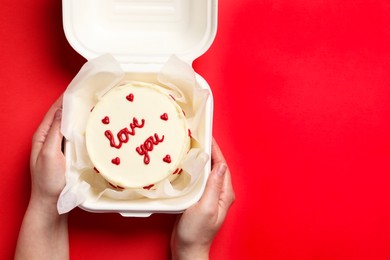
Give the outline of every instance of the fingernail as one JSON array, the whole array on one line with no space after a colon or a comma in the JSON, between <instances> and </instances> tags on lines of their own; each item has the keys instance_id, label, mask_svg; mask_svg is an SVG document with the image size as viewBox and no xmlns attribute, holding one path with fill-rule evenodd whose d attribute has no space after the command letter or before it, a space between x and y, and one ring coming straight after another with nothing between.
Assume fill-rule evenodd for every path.
<instances>
[{"instance_id":1,"label":"fingernail","mask_svg":"<svg viewBox=\"0 0 390 260\"><path fill-rule=\"evenodd\" d=\"M62 109L60 108L58 109L57 110L55 114L55 119L61 119L62 115Z\"/></svg>"},{"instance_id":2,"label":"fingernail","mask_svg":"<svg viewBox=\"0 0 390 260\"><path fill-rule=\"evenodd\" d=\"M223 163L221 164L220 164L216 170L216 174L219 176L223 176L225 174L227 169L227 165Z\"/></svg>"}]
</instances>

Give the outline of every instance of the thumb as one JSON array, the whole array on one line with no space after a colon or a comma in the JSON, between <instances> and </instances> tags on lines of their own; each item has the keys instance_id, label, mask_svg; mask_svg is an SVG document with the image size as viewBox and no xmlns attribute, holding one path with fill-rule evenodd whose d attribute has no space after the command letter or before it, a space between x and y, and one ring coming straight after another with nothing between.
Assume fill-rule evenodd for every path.
<instances>
[{"instance_id":1,"label":"thumb","mask_svg":"<svg viewBox=\"0 0 390 260\"><path fill-rule=\"evenodd\" d=\"M206 186L205 191L200 201L200 205L201 203L205 208L210 209L218 209L218 204L223 187L224 183L224 177L227 170L227 165L224 163L220 163L216 165L215 165L208 179Z\"/></svg>"},{"instance_id":2,"label":"thumb","mask_svg":"<svg viewBox=\"0 0 390 260\"><path fill-rule=\"evenodd\" d=\"M47 135L46 139L44 143L43 149L51 152L55 154L56 152L61 150L62 138L63 137L60 130L61 125L62 111L63 110L59 109L55 112L54 116L53 121Z\"/></svg>"}]
</instances>

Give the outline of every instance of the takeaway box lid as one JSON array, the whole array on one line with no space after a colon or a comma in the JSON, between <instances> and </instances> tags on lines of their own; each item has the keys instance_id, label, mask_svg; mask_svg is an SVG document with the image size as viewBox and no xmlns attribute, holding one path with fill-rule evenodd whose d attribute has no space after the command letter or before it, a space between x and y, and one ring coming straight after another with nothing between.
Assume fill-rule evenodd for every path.
<instances>
[{"instance_id":1,"label":"takeaway box lid","mask_svg":"<svg viewBox=\"0 0 390 260\"><path fill-rule=\"evenodd\" d=\"M82 0L63 0L63 24L66 37L73 48L80 54L88 60L106 53L113 55L124 68L131 68L135 65L162 64L173 54L190 64L210 47L215 37L217 28L217 0Z\"/></svg>"}]
</instances>

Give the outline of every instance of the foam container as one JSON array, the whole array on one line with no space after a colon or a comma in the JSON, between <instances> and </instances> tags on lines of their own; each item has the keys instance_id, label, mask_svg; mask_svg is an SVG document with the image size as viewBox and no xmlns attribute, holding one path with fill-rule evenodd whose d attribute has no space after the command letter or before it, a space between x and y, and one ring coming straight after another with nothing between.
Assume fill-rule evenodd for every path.
<instances>
[{"instance_id":1,"label":"foam container","mask_svg":"<svg viewBox=\"0 0 390 260\"><path fill-rule=\"evenodd\" d=\"M171 55L176 55L182 60L190 64L210 47L215 37L217 28L217 0L75 0L63 0L63 24L66 37L70 44L77 52L88 60L95 58L103 54L109 53L115 57L126 74L125 79L129 79L157 83L157 74ZM96 201L89 198L78 207L91 212L117 212L124 216L147 217L154 213L180 213L198 201L203 194L206 182L211 169L211 164L209 160L200 179L189 193L181 197L165 199L151 199L145 198L133 200L115 200L103 197ZM206 105L205 113L200 126L203 148L211 155L212 133L213 100L211 94ZM211 91L209 84L197 73L196 78L200 87ZM66 157L70 159L73 155L69 154L71 149L66 149Z\"/></svg>"}]
</instances>

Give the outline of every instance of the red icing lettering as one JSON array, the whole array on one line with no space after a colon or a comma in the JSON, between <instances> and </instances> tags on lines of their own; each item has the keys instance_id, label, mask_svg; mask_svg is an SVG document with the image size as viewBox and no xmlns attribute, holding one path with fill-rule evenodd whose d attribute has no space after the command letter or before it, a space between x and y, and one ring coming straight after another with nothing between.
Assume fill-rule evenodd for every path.
<instances>
[{"instance_id":1,"label":"red icing lettering","mask_svg":"<svg viewBox=\"0 0 390 260\"><path fill-rule=\"evenodd\" d=\"M167 113L165 113L159 117L162 118L160 119L167 121L168 120L168 116Z\"/></svg>"},{"instance_id":2,"label":"red icing lettering","mask_svg":"<svg viewBox=\"0 0 390 260\"><path fill-rule=\"evenodd\" d=\"M163 159L163 161L167 163L171 163L171 159L170 155L166 155Z\"/></svg>"},{"instance_id":3,"label":"red icing lettering","mask_svg":"<svg viewBox=\"0 0 390 260\"><path fill-rule=\"evenodd\" d=\"M123 143L127 143L129 140L129 135L135 136L135 128L142 128L144 125L145 121L146 120L142 119L140 124L137 119L134 116L132 124L131 122L129 128L124 128L117 133L117 135L118 143L116 143L113 133L109 130L105 130L105 135L110 142L110 146L118 149L121 148L121 147Z\"/></svg>"},{"instance_id":4,"label":"red icing lettering","mask_svg":"<svg viewBox=\"0 0 390 260\"><path fill-rule=\"evenodd\" d=\"M132 93L127 96L126 97L127 100L131 102L134 100L134 96Z\"/></svg>"},{"instance_id":5,"label":"red icing lettering","mask_svg":"<svg viewBox=\"0 0 390 260\"><path fill-rule=\"evenodd\" d=\"M112 158L111 162L116 165L119 165L120 163L120 159L121 158L117 157L113 159Z\"/></svg>"},{"instance_id":6,"label":"red icing lettering","mask_svg":"<svg viewBox=\"0 0 390 260\"><path fill-rule=\"evenodd\" d=\"M150 159L149 152L153 150L154 146L158 144L164 140L164 135L160 138L156 132L154 135L155 136L150 136L145 142L138 147L136 149L137 153L142 156L143 154L144 158L144 162L145 164L149 164L150 163Z\"/></svg>"},{"instance_id":7,"label":"red icing lettering","mask_svg":"<svg viewBox=\"0 0 390 260\"><path fill-rule=\"evenodd\" d=\"M109 118L110 117L106 116L102 119L102 123L105 124L109 124L110 122Z\"/></svg>"}]
</instances>

